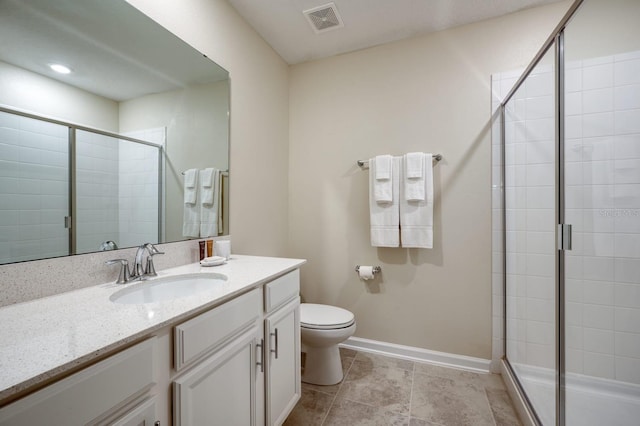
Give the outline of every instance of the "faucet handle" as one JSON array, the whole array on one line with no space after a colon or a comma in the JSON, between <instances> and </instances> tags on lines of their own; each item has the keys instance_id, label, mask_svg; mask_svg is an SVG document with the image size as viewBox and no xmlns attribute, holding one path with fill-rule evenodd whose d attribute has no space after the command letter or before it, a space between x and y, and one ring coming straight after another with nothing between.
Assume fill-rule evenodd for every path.
<instances>
[{"instance_id":1,"label":"faucet handle","mask_svg":"<svg viewBox=\"0 0 640 426\"><path fill-rule=\"evenodd\" d=\"M130 273L127 259L114 259L105 262L106 265L120 264L121 266L119 276L116 282L118 284L122 284L127 283L130 279Z\"/></svg>"},{"instance_id":2,"label":"faucet handle","mask_svg":"<svg viewBox=\"0 0 640 426\"><path fill-rule=\"evenodd\" d=\"M147 260L145 270L145 275L148 276L157 276L153 262L153 256L159 254L164 254L164 252L161 252L156 249L153 245L149 244L148 250L149 254L147 258Z\"/></svg>"}]
</instances>

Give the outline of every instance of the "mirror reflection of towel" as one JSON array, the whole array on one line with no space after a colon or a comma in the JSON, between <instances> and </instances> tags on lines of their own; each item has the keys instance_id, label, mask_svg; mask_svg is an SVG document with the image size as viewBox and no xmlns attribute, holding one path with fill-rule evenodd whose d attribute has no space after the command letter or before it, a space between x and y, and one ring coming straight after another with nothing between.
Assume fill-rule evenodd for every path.
<instances>
[{"instance_id":1,"label":"mirror reflection of towel","mask_svg":"<svg viewBox=\"0 0 640 426\"><path fill-rule=\"evenodd\" d=\"M198 176L198 169L190 169L185 171L184 184L183 230L182 234L185 237L199 237L200 229L200 207L197 202L198 184L197 186Z\"/></svg>"},{"instance_id":2,"label":"mirror reflection of towel","mask_svg":"<svg viewBox=\"0 0 640 426\"><path fill-rule=\"evenodd\" d=\"M209 237L218 235L218 209L219 199L217 190L219 186L220 176L220 170L213 168L208 168L200 171L200 189L201 193L200 212L200 237Z\"/></svg>"},{"instance_id":3,"label":"mirror reflection of towel","mask_svg":"<svg viewBox=\"0 0 640 426\"><path fill-rule=\"evenodd\" d=\"M195 204L197 199L197 191L198 169L189 169L184 172L184 204Z\"/></svg>"}]
</instances>

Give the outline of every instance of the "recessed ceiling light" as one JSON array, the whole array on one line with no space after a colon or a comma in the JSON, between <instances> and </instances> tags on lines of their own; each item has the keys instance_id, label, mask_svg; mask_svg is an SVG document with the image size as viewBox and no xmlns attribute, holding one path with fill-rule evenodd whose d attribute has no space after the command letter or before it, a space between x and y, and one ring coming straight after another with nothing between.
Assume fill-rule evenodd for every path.
<instances>
[{"instance_id":1,"label":"recessed ceiling light","mask_svg":"<svg viewBox=\"0 0 640 426\"><path fill-rule=\"evenodd\" d=\"M63 74L67 74L71 73L71 69L63 65L59 64L49 64L50 68L54 71Z\"/></svg>"}]
</instances>

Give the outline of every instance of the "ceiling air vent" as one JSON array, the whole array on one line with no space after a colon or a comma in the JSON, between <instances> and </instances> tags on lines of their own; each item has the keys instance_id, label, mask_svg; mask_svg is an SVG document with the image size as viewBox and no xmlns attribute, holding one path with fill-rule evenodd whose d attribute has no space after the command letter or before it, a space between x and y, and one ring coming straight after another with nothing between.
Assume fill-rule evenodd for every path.
<instances>
[{"instance_id":1,"label":"ceiling air vent","mask_svg":"<svg viewBox=\"0 0 640 426\"><path fill-rule=\"evenodd\" d=\"M303 11L303 13L306 17L311 25L315 33L322 33L331 30L343 27L344 25L342 20L334 3L330 3Z\"/></svg>"}]
</instances>

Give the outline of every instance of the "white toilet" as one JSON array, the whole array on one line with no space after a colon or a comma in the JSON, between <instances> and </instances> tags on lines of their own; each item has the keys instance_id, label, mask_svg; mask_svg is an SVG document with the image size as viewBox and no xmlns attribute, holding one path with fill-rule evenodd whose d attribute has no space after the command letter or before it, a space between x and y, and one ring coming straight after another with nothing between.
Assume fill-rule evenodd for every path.
<instances>
[{"instance_id":1,"label":"white toilet","mask_svg":"<svg viewBox=\"0 0 640 426\"><path fill-rule=\"evenodd\" d=\"M301 303L300 309L301 339L302 351L306 354L302 382L319 385L332 385L340 382L343 377L341 360L338 345L354 334L356 327L354 314L347 310L337 307L319 304Z\"/></svg>"}]
</instances>

